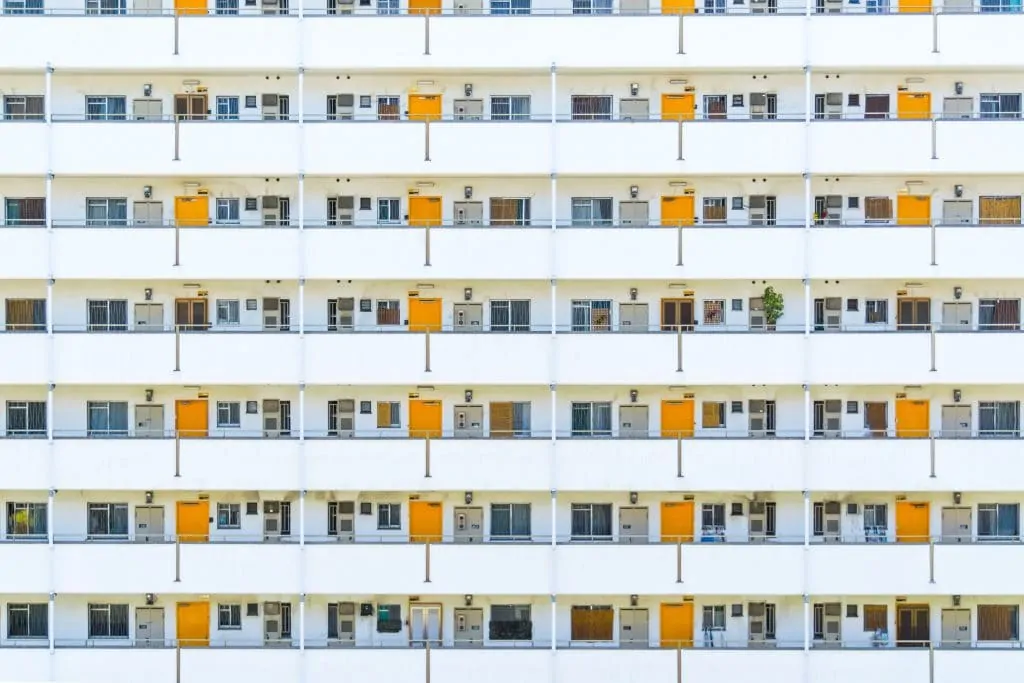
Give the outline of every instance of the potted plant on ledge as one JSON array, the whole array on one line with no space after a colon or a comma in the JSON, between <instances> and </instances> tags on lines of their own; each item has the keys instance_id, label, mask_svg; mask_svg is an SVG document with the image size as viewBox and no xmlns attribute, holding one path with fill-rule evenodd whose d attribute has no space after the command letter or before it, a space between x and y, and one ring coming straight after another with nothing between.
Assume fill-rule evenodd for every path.
<instances>
[{"instance_id":1,"label":"potted plant on ledge","mask_svg":"<svg viewBox=\"0 0 1024 683\"><path fill-rule=\"evenodd\" d=\"M762 297L762 301L764 309L766 326L769 331L775 331L777 322L784 312L784 297L771 286L767 286L764 291Z\"/></svg>"}]
</instances>

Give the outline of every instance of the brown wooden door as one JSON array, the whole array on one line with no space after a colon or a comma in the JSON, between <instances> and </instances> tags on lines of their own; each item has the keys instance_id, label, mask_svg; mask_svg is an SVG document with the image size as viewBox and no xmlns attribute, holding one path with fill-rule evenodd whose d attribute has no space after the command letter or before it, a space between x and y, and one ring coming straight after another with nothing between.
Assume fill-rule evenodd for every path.
<instances>
[{"instance_id":1,"label":"brown wooden door","mask_svg":"<svg viewBox=\"0 0 1024 683\"><path fill-rule=\"evenodd\" d=\"M177 94L174 99L175 113L175 117L180 120L204 120L207 116L208 106L207 95L203 94Z\"/></svg>"},{"instance_id":2,"label":"brown wooden door","mask_svg":"<svg viewBox=\"0 0 1024 683\"><path fill-rule=\"evenodd\" d=\"M930 318L931 304L930 298L922 298L902 297L897 300L897 331L920 331L929 329L931 322Z\"/></svg>"},{"instance_id":3,"label":"brown wooden door","mask_svg":"<svg viewBox=\"0 0 1024 683\"><path fill-rule=\"evenodd\" d=\"M865 112L864 117L867 119L884 119L888 118L890 109L890 98L888 94L880 94L870 95L865 96Z\"/></svg>"},{"instance_id":4,"label":"brown wooden door","mask_svg":"<svg viewBox=\"0 0 1024 683\"><path fill-rule=\"evenodd\" d=\"M194 299L175 299L175 324L181 331L203 330L208 328L208 308L206 299L198 298Z\"/></svg>"},{"instance_id":5,"label":"brown wooden door","mask_svg":"<svg viewBox=\"0 0 1024 683\"><path fill-rule=\"evenodd\" d=\"M927 647L930 637L930 611L928 605L908 604L897 604L896 609L896 647Z\"/></svg>"},{"instance_id":6,"label":"brown wooden door","mask_svg":"<svg viewBox=\"0 0 1024 683\"><path fill-rule=\"evenodd\" d=\"M662 299L661 306L662 311L661 330L677 331L681 326L683 331L693 331L695 323L695 308L693 299Z\"/></svg>"},{"instance_id":7,"label":"brown wooden door","mask_svg":"<svg viewBox=\"0 0 1024 683\"><path fill-rule=\"evenodd\" d=\"M865 402L865 423L872 437L887 437L888 421L887 403L883 402Z\"/></svg>"}]
</instances>

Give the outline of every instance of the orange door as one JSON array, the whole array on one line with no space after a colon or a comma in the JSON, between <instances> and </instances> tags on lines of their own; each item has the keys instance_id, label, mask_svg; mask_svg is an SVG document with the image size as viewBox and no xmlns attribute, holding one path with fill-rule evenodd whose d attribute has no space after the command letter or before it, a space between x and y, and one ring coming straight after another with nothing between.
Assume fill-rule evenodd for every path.
<instances>
[{"instance_id":1,"label":"orange door","mask_svg":"<svg viewBox=\"0 0 1024 683\"><path fill-rule=\"evenodd\" d=\"M661 541L668 543L682 542L687 543L693 542L694 536L694 504L691 500L682 502L663 502L661 506Z\"/></svg>"},{"instance_id":2,"label":"orange door","mask_svg":"<svg viewBox=\"0 0 1024 683\"><path fill-rule=\"evenodd\" d=\"M409 120L438 120L441 118L442 102L440 95L434 95L417 94L413 95L409 95Z\"/></svg>"},{"instance_id":3,"label":"orange door","mask_svg":"<svg viewBox=\"0 0 1024 683\"><path fill-rule=\"evenodd\" d=\"M931 195L897 195L897 225L926 226L931 224Z\"/></svg>"},{"instance_id":4,"label":"orange door","mask_svg":"<svg viewBox=\"0 0 1024 683\"><path fill-rule=\"evenodd\" d=\"M926 120L931 118L932 111L931 106L931 97L930 93L917 92L899 92L897 99L897 117L900 119L919 119ZM915 2L928 1L926 0L911 0Z\"/></svg>"},{"instance_id":5,"label":"orange door","mask_svg":"<svg viewBox=\"0 0 1024 683\"><path fill-rule=\"evenodd\" d=\"M896 438L924 438L929 436L930 424L930 404L928 400L898 399L896 403Z\"/></svg>"},{"instance_id":6,"label":"orange door","mask_svg":"<svg viewBox=\"0 0 1024 683\"><path fill-rule=\"evenodd\" d=\"M409 15L441 14L441 0L409 0Z\"/></svg>"},{"instance_id":7,"label":"orange door","mask_svg":"<svg viewBox=\"0 0 1024 683\"><path fill-rule=\"evenodd\" d=\"M195 543L208 542L210 525L208 501L178 501L176 507L176 532L180 541L184 543Z\"/></svg>"},{"instance_id":8,"label":"orange door","mask_svg":"<svg viewBox=\"0 0 1024 683\"><path fill-rule=\"evenodd\" d=\"M932 10L932 5L931 0L898 0L898 11L901 13L930 13Z\"/></svg>"},{"instance_id":9,"label":"orange door","mask_svg":"<svg viewBox=\"0 0 1024 683\"><path fill-rule=\"evenodd\" d=\"M411 438L440 438L442 434L442 402L438 400L410 399L409 404L409 433Z\"/></svg>"},{"instance_id":10,"label":"orange door","mask_svg":"<svg viewBox=\"0 0 1024 683\"><path fill-rule=\"evenodd\" d=\"M442 518L443 508L441 502L410 501L409 505L410 517L409 527L410 531L410 541L414 543L437 543L442 541Z\"/></svg>"},{"instance_id":11,"label":"orange door","mask_svg":"<svg viewBox=\"0 0 1024 683\"><path fill-rule=\"evenodd\" d=\"M178 400L175 404L175 423L177 432L181 438L203 438L208 436L208 419L209 413L207 400Z\"/></svg>"},{"instance_id":12,"label":"orange door","mask_svg":"<svg viewBox=\"0 0 1024 683\"><path fill-rule=\"evenodd\" d=\"M663 14L691 14L695 13L695 0L662 0L661 8Z\"/></svg>"},{"instance_id":13,"label":"orange door","mask_svg":"<svg viewBox=\"0 0 1024 683\"><path fill-rule=\"evenodd\" d=\"M178 15L200 15L208 13L206 0L175 0L175 10Z\"/></svg>"},{"instance_id":14,"label":"orange door","mask_svg":"<svg viewBox=\"0 0 1024 683\"><path fill-rule=\"evenodd\" d=\"M442 304L442 299L412 297L408 298L409 315L409 331L424 331L429 330L433 332L441 330Z\"/></svg>"},{"instance_id":15,"label":"orange door","mask_svg":"<svg viewBox=\"0 0 1024 683\"><path fill-rule=\"evenodd\" d=\"M441 197L410 196L409 199L409 221L412 226L440 225L442 221L442 202Z\"/></svg>"},{"instance_id":16,"label":"orange door","mask_svg":"<svg viewBox=\"0 0 1024 683\"><path fill-rule=\"evenodd\" d=\"M196 195L192 196L179 196L175 198L175 220L179 226L186 227L206 226L210 223L209 200L208 195Z\"/></svg>"},{"instance_id":17,"label":"orange door","mask_svg":"<svg viewBox=\"0 0 1024 683\"><path fill-rule=\"evenodd\" d=\"M176 615L177 637L181 647L208 647L209 643L210 617L210 604L206 602L192 602L188 603L177 603Z\"/></svg>"},{"instance_id":18,"label":"orange door","mask_svg":"<svg viewBox=\"0 0 1024 683\"><path fill-rule=\"evenodd\" d=\"M689 438L694 436L695 420L694 400L690 399L683 400L663 400L661 404L661 435L665 438Z\"/></svg>"},{"instance_id":19,"label":"orange door","mask_svg":"<svg viewBox=\"0 0 1024 683\"><path fill-rule=\"evenodd\" d=\"M926 502L913 502L901 501L896 503L896 541L902 543L921 543L928 542L930 537L930 504Z\"/></svg>"},{"instance_id":20,"label":"orange door","mask_svg":"<svg viewBox=\"0 0 1024 683\"><path fill-rule=\"evenodd\" d=\"M661 641L661 648L688 648L693 646L693 603L670 604L664 603L660 605Z\"/></svg>"},{"instance_id":21,"label":"orange door","mask_svg":"<svg viewBox=\"0 0 1024 683\"><path fill-rule=\"evenodd\" d=\"M695 216L694 201L694 195L684 195L682 196L663 196L661 200L661 224L664 226L672 226L672 227L693 225Z\"/></svg>"},{"instance_id":22,"label":"orange door","mask_svg":"<svg viewBox=\"0 0 1024 683\"><path fill-rule=\"evenodd\" d=\"M666 93L661 95L661 111L663 120L692 120L695 116L695 105L694 94L690 93L680 93L678 94Z\"/></svg>"}]
</instances>

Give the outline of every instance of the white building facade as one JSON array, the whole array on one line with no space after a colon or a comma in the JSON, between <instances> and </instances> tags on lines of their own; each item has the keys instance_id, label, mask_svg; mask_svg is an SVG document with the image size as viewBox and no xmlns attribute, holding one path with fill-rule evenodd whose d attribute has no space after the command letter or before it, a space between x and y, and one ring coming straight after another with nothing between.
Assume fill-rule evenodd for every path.
<instances>
[{"instance_id":1,"label":"white building facade","mask_svg":"<svg viewBox=\"0 0 1024 683\"><path fill-rule=\"evenodd\" d=\"M321 683L368 674L393 683L496 681L859 683L953 683L973 674L994 682L1017 678L1024 590L1021 324L1024 174L1019 2L1003 0L298 0L8 0L0 13L0 299L0 681L219 683L226 678Z\"/></svg>"}]
</instances>

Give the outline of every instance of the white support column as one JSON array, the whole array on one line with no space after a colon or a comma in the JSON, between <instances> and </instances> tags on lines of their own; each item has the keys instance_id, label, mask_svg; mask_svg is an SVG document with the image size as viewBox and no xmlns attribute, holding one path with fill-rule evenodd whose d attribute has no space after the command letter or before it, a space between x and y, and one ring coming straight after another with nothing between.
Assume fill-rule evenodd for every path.
<instances>
[{"instance_id":1,"label":"white support column","mask_svg":"<svg viewBox=\"0 0 1024 683\"><path fill-rule=\"evenodd\" d=\"M48 545L52 547L54 544L54 533L53 529L54 515L54 510L56 490L51 488L48 492L47 515L47 535Z\"/></svg>"},{"instance_id":2,"label":"white support column","mask_svg":"<svg viewBox=\"0 0 1024 683\"><path fill-rule=\"evenodd\" d=\"M306 638L305 637L306 632L305 625L305 613L306 609L307 595L304 593L300 595L299 612L299 645L300 651L304 651Z\"/></svg>"},{"instance_id":3,"label":"white support column","mask_svg":"<svg viewBox=\"0 0 1024 683\"><path fill-rule=\"evenodd\" d=\"M55 648L55 601L56 595L54 592L50 592L48 598L48 645L51 656L54 652Z\"/></svg>"},{"instance_id":4,"label":"white support column","mask_svg":"<svg viewBox=\"0 0 1024 683\"><path fill-rule=\"evenodd\" d=\"M51 382L48 385L48 389L46 409L46 428L47 438L51 445L54 439L54 430L53 426L54 422L54 415L55 411L54 407L55 395L55 384Z\"/></svg>"},{"instance_id":5,"label":"white support column","mask_svg":"<svg viewBox=\"0 0 1024 683\"><path fill-rule=\"evenodd\" d=\"M557 577L555 564L557 549L557 490L551 490L551 549L552 553L550 579L551 593L550 633L551 638L550 647L552 656L557 655ZM555 680L555 667L552 661L551 673L552 682Z\"/></svg>"}]
</instances>

